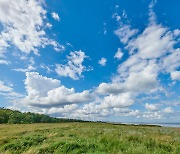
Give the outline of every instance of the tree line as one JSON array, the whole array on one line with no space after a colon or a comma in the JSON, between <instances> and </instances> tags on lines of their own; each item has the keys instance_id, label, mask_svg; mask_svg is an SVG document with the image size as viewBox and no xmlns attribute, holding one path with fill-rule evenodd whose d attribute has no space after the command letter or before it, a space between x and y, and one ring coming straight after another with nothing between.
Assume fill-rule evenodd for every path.
<instances>
[{"instance_id":1,"label":"tree line","mask_svg":"<svg viewBox=\"0 0 180 154\"><path fill-rule=\"evenodd\" d=\"M0 124L21 124L38 123L50 123L67 122L83 122L82 120L68 119L60 118L56 118L48 116L49 115L40 114L29 112L22 113L22 112L15 110L8 109L2 108L0 108Z\"/></svg>"}]
</instances>

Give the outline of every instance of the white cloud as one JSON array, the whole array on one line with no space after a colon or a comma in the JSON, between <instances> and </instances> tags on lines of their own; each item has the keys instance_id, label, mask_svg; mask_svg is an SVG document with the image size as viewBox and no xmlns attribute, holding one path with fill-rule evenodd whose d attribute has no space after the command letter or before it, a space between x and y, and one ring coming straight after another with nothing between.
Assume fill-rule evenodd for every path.
<instances>
[{"instance_id":1,"label":"white cloud","mask_svg":"<svg viewBox=\"0 0 180 154\"><path fill-rule=\"evenodd\" d=\"M49 108L52 107L60 106L77 103L83 103L91 100L92 98L91 94L86 90L82 92L78 93L76 93L74 88L67 88L64 86L60 84L60 81L55 79L49 78L42 76L35 72L27 72L26 75L25 86L27 94L27 96L23 99L20 101L23 103L25 103L32 106Z\"/></svg>"},{"instance_id":2,"label":"white cloud","mask_svg":"<svg viewBox=\"0 0 180 154\"><path fill-rule=\"evenodd\" d=\"M162 111L165 113L173 113L174 112L173 108L169 107L167 107Z\"/></svg>"},{"instance_id":3,"label":"white cloud","mask_svg":"<svg viewBox=\"0 0 180 154\"><path fill-rule=\"evenodd\" d=\"M167 53L171 51L172 51L175 41L173 40L173 36L172 32L168 31L168 29L164 27L160 26L162 25L152 24L154 25L150 25L143 31L144 32L137 37L138 38L133 39L129 42L127 47L130 51L130 53L132 53L136 50L138 51L137 56L143 59L150 58L158 58Z\"/></svg>"},{"instance_id":4,"label":"white cloud","mask_svg":"<svg viewBox=\"0 0 180 154\"><path fill-rule=\"evenodd\" d=\"M36 69L34 66L30 65L26 68L21 68L11 69L14 71L21 72L25 72L23 73L28 72L35 71Z\"/></svg>"},{"instance_id":5,"label":"white cloud","mask_svg":"<svg viewBox=\"0 0 180 154\"><path fill-rule=\"evenodd\" d=\"M129 25L122 25L120 28L115 31L115 33L123 44L126 44L132 36L133 36L139 31L136 29L131 29L131 26Z\"/></svg>"},{"instance_id":6,"label":"white cloud","mask_svg":"<svg viewBox=\"0 0 180 154\"><path fill-rule=\"evenodd\" d=\"M105 66L106 66L107 59L103 57L104 58L101 58L98 62L100 65Z\"/></svg>"},{"instance_id":7,"label":"white cloud","mask_svg":"<svg viewBox=\"0 0 180 154\"><path fill-rule=\"evenodd\" d=\"M7 99L12 100L23 97L24 96L20 94L15 92L14 91L12 87L12 85L7 85L2 81L0 81L0 95L5 96L5 98L9 98Z\"/></svg>"},{"instance_id":8,"label":"white cloud","mask_svg":"<svg viewBox=\"0 0 180 154\"><path fill-rule=\"evenodd\" d=\"M102 83L96 88L96 92L99 94L105 95L110 94L117 94L125 92L127 92L127 91L123 84L119 84L107 83Z\"/></svg>"},{"instance_id":9,"label":"white cloud","mask_svg":"<svg viewBox=\"0 0 180 154\"><path fill-rule=\"evenodd\" d=\"M176 36L180 36L180 30L179 29L175 29L174 32L175 37Z\"/></svg>"},{"instance_id":10,"label":"white cloud","mask_svg":"<svg viewBox=\"0 0 180 154\"><path fill-rule=\"evenodd\" d=\"M95 91L99 94L102 95L108 95L103 98L100 105L103 108L113 108L111 107L119 108L123 108L131 106L134 104L136 97L140 95L141 94L148 94L156 92L158 90L158 86L157 75L156 64L150 62L149 64L145 64L147 65L139 68L138 71L133 71L129 73L127 77L124 78L124 79L117 82L111 83L102 83L97 87Z\"/></svg>"},{"instance_id":11,"label":"white cloud","mask_svg":"<svg viewBox=\"0 0 180 154\"><path fill-rule=\"evenodd\" d=\"M134 101L130 93L122 93L124 94L114 95L110 94L109 96L104 97L104 99L100 105L102 108L106 108L117 107L122 108L120 107L124 108L122 107L128 107L132 105L133 103L134 105Z\"/></svg>"},{"instance_id":12,"label":"white cloud","mask_svg":"<svg viewBox=\"0 0 180 154\"><path fill-rule=\"evenodd\" d=\"M52 24L48 23L46 23L46 25L48 28L52 28Z\"/></svg>"},{"instance_id":13,"label":"white cloud","mask_svg":"<svg viewBox=\"0 0 180 154\"><path fill-rule=\"evenodd\" d=\"M121 57L122 59L123 53L119 47L114 57L115 58L119 59L120 61Z\"/></svg>"},{"instance_id":14,"label":"white cloud","mask_svg":"<svg viewBox=\"0 0 180 154\"><path fill-rule=\"evenodd\" d=\"M134 116L132 117L137 116L141 113L140 112L139 110L131 110L128 108L113 108L113 112L114 111L116 116Z\"/></svg>"},{"instance_id":15,"label":"white cloud","mask_svg":"<svg viewBox=\"0 0 180 154\"><path fill-rule=\"evenodd\" d=\"M125 81L113 83L101 83L96 89L96 93L100 94L101 95L108 95L103 97L101 101L100 106L102 109L115 108L123 108L128 107L133 105L135 101L135 98L141 94L148 94L157 91L158 85L158 83L156 79L157 77L155 72L154 74L154 66L152 65L148 65L148 66L144 68L141 72L131 73L129 75L125 80Z\"/></svg>"},{"instance_id":16,"label":"white cloud","mask_svg":"<svg viewBox=\"0 0 180 154\"><path fill-rule=\"evenodd\" d=\"M55 44L58 46L54 46L53 41L53 40L47 38L46 33L44 29L44 21L46 18L46 10L43 9L41 1L31 0L28 1L24 0L1 0L0 3L0 23L1 21L3 27L2 30L0 34L0 55L2 56L5 52L8 47L14 46L16 47L23 52L28 53L33 52L38 55L38 48L40 47L44 47L47 45L51 45L56 48L60 48L58 43Z\"/></svg>"},{"instance_id":17,"label":"white cloud","mask_svg":"<svg viewBox=\"0 0 180 154\"><path fill-rule=\"evenodd\" d=\"M21 60L25 60L26 63L28 63L27 66L27 68L16 68L11 70L19 72L25 72L23 73L28 72L34 71L38 68L35 67L35 62L33 57L27 58L29 57L22 57L22 55L20 58Z\"/></svg>"},{"instance_id":18,"label":"white cloud","mask_svg":"<svg viewBox=\"0 0 180 154\"><path fill-rule=\"evenodd\" d=\"M86 120L102 120L103 118L108 116L111 115L111 111L108 109L99 108L101 107L95 103L88 103L90 104L86 104L81 108L75 110L69 114L66 115L67 117Z\"/></svg>"},{"instance_id":19,"label":"white cloud","mask_svg":"<svg viewBox=\"0 0 180 154\"><path fill-rule=\"evenodd\" d=\"M1 80L0 83L0 92L8 92L12 91L12 88L8 86L4 85L4 84Z\"/></svg>"},{"instance_id":20,"label":"white cloud","mask_svg":"<svg viewBox=\"0 0 180 154\"><path fill-rule=\"evenodd\" d=\"M5 60L0 60L0 64L9 65L11 63L9 61Z\"/></svg>"},{"instance_id":21,"label":"white cloud","mask_svg":"<svg viewBox=\"0 0 180 154\"><path fill-rule=\"evenodd\" d=\"M160 111L154 112L153 112L147 111L149 112L144 112L142 116L143 118L151 120L152 119L161 119L162 117L162 115Z\"/></svg>"},{"instance_id":22,"label":"white cloud","mask_svg":"<svg viewBox=\"0 0 180 154\"><path fill-rule=\"evenodd\" d=\"M54 12L51 13L52 18L58 21L60 21L60 18L58 14Z\"/></svg>"},{"instance_id":23,"label":"white cloud","mask_svg":"<svg viewBox=\"0 0 180 154\"><path fill-rule=\"evenodd\" d=\"M84 52L83 53L80 49L80 51L70 52L70 56L66 57L68 58L68 60L67 64L63 65L61 64L57 64L56 67L55 71L56 71L59 76L63 76L73 78L71 79L78 80L81 76L82 78L82 72L86 71L86 67L82 65L83 62L86 57L87 59L87 57Z\"/></svg>"},{"instance_id":24,"label":"white cloud","mask_svg":"<svg viewBox=\"0 0 180 154\"><path fill-rule=\"evenodd\" d=\"M168 119L170 118L170 114L171 114L175 113L172 107L167 107L160 111L158 111L157 106L158 105L151 104L147 104L146 102L146 106L145 106L148 111L143 112L139 115L143 117L141 118L150 119L148 120L155 119Z\"/></svg>"},{"instance_id":25,"label":"white cloud","mask_svg":"<svg viewBox=\"0 0 180 154\"><path fill-rule=\"evenodd\" d=\"M175 71L171 73L171 79L174 80L180 80L180 71Z\"/></svg>"},{"instance_id":26,"label":"white cloud","mask_svg":"<svg viewBox=\"0 0 180 154\"><path fill-rule=\"evenodd\" d=\"M157 111L158 109L156 105L152 104L150 104L146 103L145 106L145 108L149 111Z\"/></svg>"},{"instance_id":27,"label":"white cloud","mask_svg":"<svg viewBox=\"0 0 180 154\"><path fill-rule=\"evenodd\" d=\"M158 85L156 70L156 65L154 64L150 64L152 65L147 65L146 67L140 68L142 69L137 71L139 72L130 72L128 76L122 81L114 82L116 83L112 83L106 84L108 83L101 83L98 88L97 86L96 92L100 94L114 94L125 93L130 92L136 95L144 93L149 93L154 91L157 89Z\"/></svg>"},{"instance_id":28,"label":"white cloud","mask_svg":"<svg viewBox=\"0 0 180 154\"><path fill-rule=\"evenodd\" d=\"M47 95L48 91L49 91L53 89L58 88L60 85L60 81L55 79L44 77L40 75L38 74L40 73L34 72L27 72L26 74L26 78L25 82L26 90L28 94L29 97L33 97L35 94L35 96L38 95L38 96L43 97Z\"/></svg>"},{"instance_id":29,"label":"white cloud","mask_svg":"<svg viewBox=\"0 0 180 154\"><path fill-rule=\"evenodd\" d=\"M40 68L45 69L47 72L48 73L54 72L53 71L50 67L52 66L48 66L42 63L41 65L40 63Z\"/></svg>"},{"instance_id":30,"label":"white cloud","mask_svg":"<svg viewBox=\"0 0 180 154\"><path fill-rule=\"evenodd\" d=\"M50 114L50 115L54 114L61 115L66 115L66 113L70 114L68 113L75 111L73 110L77 109L78 105L76 104L69 104L71 105L66 105L63 107L58 107L60 108L54 107L53 107L49 109L44 109L45 114Z\"/></svg>"},{"instance_id":31,"label":"white cloud","mask_svg":"<svg viewBox=\"0 0 180 154\"><path fill-rule=\"evenodd\" d=\"M127 87L135 92L143 93L150 92L151 92L151 91L156 89L158 85L157 76L155 69L156 65L149 65L142 70L143 71L137 72L133 72L129 74L128 78L127 78L125 83Z\"/></svg>"},{"instance_id":32,"label":"white cloud","mask_svg":"<svg viewBox=\"0 0 180 154\"><path fill-rule=\"evenodd\" d=\"M156 17L157 19L155 12L154 14L153 8L157 1L156 0L152 0L149 6L149 20L150 24L154 24L156 21Z\"/></svg>"},{"instance_id":33,"label":"white cloud","mask_svg":"<svg viewBox=\"0 0 180 154\"><path fill-rule=\"evenodd\" d=\"M180 65L180 48L176 48L178 49L175 49L169 54L161 59L161 64L160 62L161 68L162 66L164 70L169 73L174 72Z\"/></svg>"}]
</instances>

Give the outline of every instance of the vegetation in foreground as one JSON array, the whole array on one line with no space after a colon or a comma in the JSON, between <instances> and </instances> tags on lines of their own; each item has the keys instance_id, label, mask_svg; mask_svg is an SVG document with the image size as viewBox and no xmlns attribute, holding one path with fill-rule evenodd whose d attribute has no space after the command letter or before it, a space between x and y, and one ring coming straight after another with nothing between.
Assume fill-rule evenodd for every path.
<instances>
[{"instance_id":1,"label":"vegetation in foreground","mask_svg":"<svg viewBox=\"0 0 180 154\"><path fill-rule=\"evenodd\" d=\"M180 128L171 128L148 126L117 125L105 123L81 123L73 122L75 123L70 123L32 124L0 124L0 153L21 153L32 154L65 153L70 153L74 154L79 153L104 153L119 154L123 153L128 154L150 154L154 153L161 154L166 154L170 153L179 154L180 152Z\"/></svg>"}]
</instances>

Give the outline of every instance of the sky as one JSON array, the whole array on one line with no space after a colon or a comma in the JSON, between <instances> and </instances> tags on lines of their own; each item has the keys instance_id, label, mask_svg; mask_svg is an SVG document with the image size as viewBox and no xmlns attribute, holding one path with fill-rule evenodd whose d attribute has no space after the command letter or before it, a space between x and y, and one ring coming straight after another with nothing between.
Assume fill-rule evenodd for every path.
<instances>
[{"instance_id":1,"label":"sky","mask_svg":"<svg viewBox=\"0 0 180 154\"><path fill-rule=\"evenodd\" d=\"M47 114L54 117L61 117L88 120L95 120L118 122L169 122L180 123L180 117L180 27L179 0L110 0L99 0L97 1L87 0L0 0L0 107L8 108L25 112L29 111L38 113Z\"/></svg>"}]
</instances>

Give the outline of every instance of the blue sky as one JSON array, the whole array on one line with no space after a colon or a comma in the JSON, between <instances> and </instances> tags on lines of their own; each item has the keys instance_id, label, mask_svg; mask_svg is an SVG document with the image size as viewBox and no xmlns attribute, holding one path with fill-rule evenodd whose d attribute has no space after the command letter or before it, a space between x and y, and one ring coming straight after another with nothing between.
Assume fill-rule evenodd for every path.
<instances>
[{"instance_id":1,"label":"blue sky","mask_svg":"<svg viewBox=\"0 0 180 154\"><path fill-rule=\"evenodd\" d=\"M111 1L107 0L90 1L78 0L74 1L68 0L55 1L45 0L31 0L27 1L23 0L18 1L14 0L2 0L0 4L0 107L4 107L24 111L36 112L58 117L63 117L90 120L97 120L127 122L180 122L180 97L179 93L180 89L180 50L179 46L180 38L180 23L178 11L180 3L178 0L171 1L167 0L162 1L138 0L134 1L130 0L115 0Z\"/></svg>"}]
</instances>

